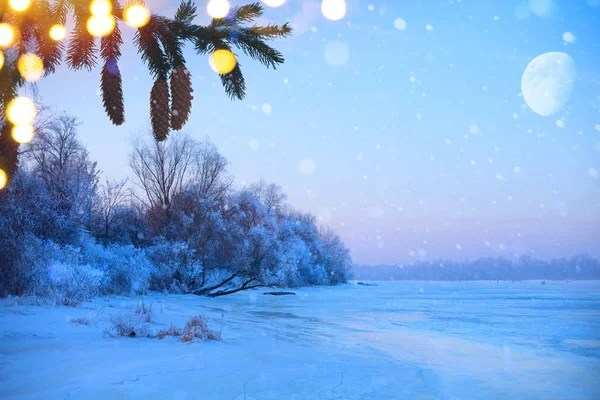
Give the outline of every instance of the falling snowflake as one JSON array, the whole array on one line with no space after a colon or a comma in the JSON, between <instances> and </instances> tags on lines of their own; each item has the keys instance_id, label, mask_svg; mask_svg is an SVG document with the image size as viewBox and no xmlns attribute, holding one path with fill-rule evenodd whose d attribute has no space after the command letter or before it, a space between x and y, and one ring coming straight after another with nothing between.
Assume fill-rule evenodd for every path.
<instances>
[{"instance_id":1,"label":"falling snowflake","mask_svg":"<svg viewBox=\"0 0 600 400\"><path fill-rule=\"evenodd\" d=\"M407 26L406 22L405 20L401 18L397 18L394 22L394 27L399 30L403 31L406 30Z\"/></svg>"},{"instance_id":2,"label":"falling snowflake","mask_svg":"<svg viewBox=\"0 0 600 400\"><path fill-rule=\"evenodd\" d=\"M266 103L264 103L261 107L262 110L264 114L269 115L272 113L272 108L270 104Z\"/></svg>"},{"instance_id":3,"label":"falling snowflake","mask_svg":"<svg viewBox=\"0 0 600 400\"><path fill-rule=\"evenodd\" d=\"M256 138L252 138L248 143L248 145L253 151L257 151L258 150L260 145L259 144L258 140Z\"/></svg>"}]
</instances>

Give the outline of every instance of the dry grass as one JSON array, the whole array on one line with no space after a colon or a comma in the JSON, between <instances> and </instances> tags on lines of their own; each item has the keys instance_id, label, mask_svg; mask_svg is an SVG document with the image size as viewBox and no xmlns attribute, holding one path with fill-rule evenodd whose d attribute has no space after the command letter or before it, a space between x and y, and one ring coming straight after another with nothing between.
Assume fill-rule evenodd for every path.
<instances>
[{"instance_id":1,"label":"dry grass","mask_svg":"<svg viewBox=\"0 0 600 400\"><path fill-rule=\"evenodd\" d=\"M145 315L128 313L111 315L107 321L111 324L104 332L107 336L114 337L129 337L133 338L152 337L148 328Z\"/></svg>"},{"instance_id":2,"label":"dry grass","mask_svg":"<svg viewBox=\"0 0 600 400\"><path fill-rule=\"evenodd\" d=\"M151 302L149 306L146 306L143 296L142 299L141 303L138 303L136 307L135 314L139 316L143 316L144 320L148 323L152 322L152 304Z\"/></svg>"},{"instance_id":3,"label":"dry grass","mask_svg":"<svg viewBox=\"0 0 600 400\"><path fill-rule=\"evenodd\" d=\"M181 329L177 328L172 322L168 329L163 329L159 330L156 336L160 339L164 339L167 336L179 337L182 333Z\"/></svg>"},{"instance_id":4,"label":"dry grass","mask_svg":"<svg viewBox=\"0 0 600 400\"><path fill-rule=\"evenodd\" d=\"M89 326L90 325L95 325L98 321L105 309L105 307L101 307L101 308L91 313L84 317L74 317L70 319L70 322L76 324L85 325Z\"/></svg>"},{"instance_id":5,"label":"dry grass","mask_svg":"<svg viewBox=\"0 0 600 400\"><path fill-rule=\"evenodd\" d=\"M199 315L194 317L190 318L186 324L181 335L179 341L187 343L192 343L196 341L204 342L210 340L222 341L220 333L210 329L206 324L206 320L203 316Z\"/></svg>"}]
</instances>

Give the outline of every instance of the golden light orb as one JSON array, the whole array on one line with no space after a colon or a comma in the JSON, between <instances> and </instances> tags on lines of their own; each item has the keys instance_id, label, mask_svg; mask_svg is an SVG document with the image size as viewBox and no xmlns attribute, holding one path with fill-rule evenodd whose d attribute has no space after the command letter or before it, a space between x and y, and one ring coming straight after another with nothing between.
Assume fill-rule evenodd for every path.
<instances>
[{"instance_id":1,"label":"golden light orb","mask_svg":"<svg viewBox=\"0 0 600 400\"><path fill-rule=\"evenodd\" d=\"M111 13L112 9L112 5L109 1L105 0L93 0L90 6L90 11L92 15L97 16L107 16Z\"/></svg>"},{"instance_id":2,"label":"golden light orb","mask_svg":"<svg viewBox=\"0 0 600 400\"><path fill-rule=\"evenodd\" d=\"M124 11L124 19L126 23L135 28L140 28L144 26L149 22L151 15L149 10L146 6L139 4L133 4L133 5L126 7Z\"/></svg>"},{"instance_id":3,"label":"golden light orb","mask_svg":"<svg viewBox=\"0 0 600 400\"><path fill-rule=\"evenodd\" d=\"M4 170L2 169L0 169L0 189L2 189L5 187L6 187L8 181L8 177Z\"/></svg>"},{"instance_id":4,"label":"golden light orb","mask_svg":"<svg viewBox=\"0 0 600 400\"><path fill-rule=\"evenodd\" d=\"M231 72L235 67L237 63L235 55L230 51L221 49L213 52L209 58L209 63L212 69L216 72L223 75Z\"/></svg>"},{"instance_id":5,"label":"golden light orb","mask_svg":"<svg viewBox=\"0 0 600 400\"><path fill-rule=\"evenodd\" d=\"M29 124L23 125L17 125L12 128L12 136L15 141L21 144L25 144L30 142L34 136L34 130L33 126Z\"/></svg>"},{"instance_id":6,"label":"golden light orb","mask_svg":"<svg viewBox=\"0 0 600 400\"><path fill-rule=\"evenodd\" d=\"M114 29L116 24L115 19L112 15L105 15L101 16L97 15L93 15L88 19L87 24L87 29L89 33L93 36L98 37L103 37L109 35Z\"/></svg>"},{"instance_id":7,"label":"golden light orb","mask_svg":"<svg viewBox=\"0 0 600 400\"><path fill-rule=\"evenodd\" d=\"M31 0L9 0L9 4L12 9L19 12L25 11L30 5L31 4Z\"/></svg>"},{"instance_id":8,"label":"golden light orb","mask_svg":"<svg viewBox=\"0 0 600 400\"><path fill-rule=\"evenodd\" d=\"M342 19L346 13L346 4L345 0L322 0L321 6L321 10L324 17L330 20L334 21Z\"/></svg>"},{"instance_id":9,"label":"golden light orb","mask_svg":"<svg viewBox=\"0 0 600 400\"><path fill-rule=\"evenodd\" d=\"M38 80L42 77L44 70L43 62L40 57L35 54L31 53L27 53L20 56L17 62L17 67L21 75L26 81L30 82L34 82Z\"/></svg>"},{"instance_id":10,"label":"golden light orb","mask_svg":"<svg viewBox=\"0 0 600 400\"><path fill-rule=\"evenodd\" d=\"M15 37L15 31L13 27L9 24L5 23L0 23L0 48L3 48L11 46L14 41Z\"/></svg>"},{"instance_id":11,"label":"golden light orb","mask_svg":"<svg viewBox=\"0 0 600 400\"><path fill-rule=\"evenodd\" d=\"M228 0L209 0L206 9L207 13L213 18L218 19L224 18L228 13L230 9L230 5Z\"/></svg>"},{"instance_id":12,"label":"golden light orb","mask_svg":"<svg viewBox=\"0 0 600 400\"><path fill-rule=\"evenodd\" d=\"M56 41L60 41L64 39L66 36L66 28L62 25L58 24L54 24L50 29L49 34L51 38L52 39Z\"/></svg>"},{"instance_id":13,"label":"golden light orb","mask_svg":"<svg viewBox=\"0 0 600 400\"><path fill-rule=\"evenodd\" d=\"M12 124L17 125L24 125L31 124L34 119L36 115L36 109L35 105L32 100L26 97L17 97L11 101L8 105L6 113L6 117Z\"/></svg>"}]
</instances>

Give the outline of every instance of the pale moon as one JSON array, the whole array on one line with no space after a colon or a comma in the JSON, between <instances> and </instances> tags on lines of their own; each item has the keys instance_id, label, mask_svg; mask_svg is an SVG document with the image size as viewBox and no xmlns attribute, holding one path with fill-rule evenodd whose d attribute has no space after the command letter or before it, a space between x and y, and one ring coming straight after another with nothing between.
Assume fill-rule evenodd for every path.
<instances>
[{"instance_id":1,"label":"pale moon","mask_svg":"<svg viewBox=\"0 0 600 400\"><path fill-rule=\"evenodd\" d=\"M526 68L522 76L521 85L521 92L526 103L532 111L542 116L551 116L560 110L568 100L572 92L576 76L575 64L572 58L568 54L557 52L549 52L538 56L531 61Z\"/></svg>"}]
</instances>

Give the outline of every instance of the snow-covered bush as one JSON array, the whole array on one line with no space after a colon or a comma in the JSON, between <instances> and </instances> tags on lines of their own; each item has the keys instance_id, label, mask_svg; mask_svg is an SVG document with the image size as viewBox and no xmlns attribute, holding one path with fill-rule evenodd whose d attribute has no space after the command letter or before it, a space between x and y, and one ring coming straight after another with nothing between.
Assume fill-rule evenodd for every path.
<instances>
[{"instance_id":1,"label":"snow-covered bush","mask_svg":"<svg viewBox=\"0 0 600 400\"><path fill-rule=\"evenodd\" d=\"M130 313L113 314L108 319L109 325L104 332L108 337L128 337L135 338L152 337L144 314L137 314L129 312Z\"/></svg>"},{"instance_id":2,"label":"snow-covered bush","mask_svg":"<svg viewBox=\"0 0 600 400\"><path fill-rule=\"evenodd\" d=\"M203 270L200 261L196 260L194 256L194 251L190 249L186 243L182 242L169 242L163 239L159 239L154 245L147 248L146 250L148 258L152 263L154 267L151 279L151 287L153 290L166 291L178 293L185 293L202 284L202 276Z\"/></svg>"},{"instance_id":3,"label":"snow-covered bush","mask_svg":"<svg viewBox=\"0 0 600 400\"><path fill-rule=\"evenodd\" d=\"M74 265L65 263L58 261L52 261L47 267L44 274L40 274L36 287L36 294L53 300L58 304L73 306L81 302L89 300L98 295L102 282L104 276L103 272L88 265Z\"/></svg>"},{"instance_id":4,"label":"snow-covered bush","mask_svg":"<svg viewBox=\"0 0 600 400\"><path fill-rule=\"evenodd\" d=\"M104 247L98 244L91 238L86 238L82 243L84 258L87 262L95 266L99 269L105 272L107 278L103 285L102 292L129 295L144 293L150 288L150 278L153 270L153 266L147 258L144 250L135 247L131 245L117 245L115 244Z\"/></svg>"},{"instance_id":5,"label":"snow-covered bush","mask_svg":"<svg viewBox=\"0 0 600 400\"><path fill-rule=\"evenodd\" d=\"M193 317L188 320L183 330L179 340L182 342L192 343L196 341L204 342L210 340L221 341L221 334L218 332L210 329L207 325L206 320L202 315L198 315Z\"/></svg>"}]
</instances>

